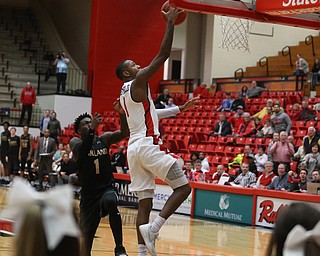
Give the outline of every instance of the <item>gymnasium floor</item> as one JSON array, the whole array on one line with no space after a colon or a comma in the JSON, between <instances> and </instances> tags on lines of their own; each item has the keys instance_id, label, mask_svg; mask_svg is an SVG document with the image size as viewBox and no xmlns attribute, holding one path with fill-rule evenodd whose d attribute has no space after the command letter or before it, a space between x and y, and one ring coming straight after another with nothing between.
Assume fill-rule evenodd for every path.
<instances>
[{"instance_id":1,"label":"gymnasium floor","mask_svg":"<svg viewBox=\"0 0 320 256\"><path fill-rule=\"evenodd\" d=\"M160 240L156 241L157 255L172 255L211 256L215 255L220 256L246 256L250 255L259 256L263 256L271 233L269 229L246 227L228 224L189 218L188 216L177 215L173 215L161 230L160 235ZM135 209L124 208L120 208L123 222L124 244L127 250L129 256L137 255L136 237L135 228L135 220L137 212ZM93 246L92 256L113 255L114 244L108 222L108 219L104 218L100 223ZM0 256L14 256L14 237L0 237ZM0 188L0 208L4 208L7 189ZM157 212L152 212L152 217L156 216Z\"/></svg>"}]
</instances>

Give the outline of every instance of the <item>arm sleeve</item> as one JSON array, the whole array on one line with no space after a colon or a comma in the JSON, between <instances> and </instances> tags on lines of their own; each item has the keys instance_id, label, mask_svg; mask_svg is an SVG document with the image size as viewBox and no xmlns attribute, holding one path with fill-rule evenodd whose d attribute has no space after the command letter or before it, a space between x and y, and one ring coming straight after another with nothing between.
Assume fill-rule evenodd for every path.
<instances>
[{"instance_id":1,"label":"arm sleeve","mask_svg":"<svg viewBox=\"0 0 320 256\"><path fill-rule=\"evenodd\" d=\"M159 119L172 116L180 113L180 110L178 106L175 106L177 107L162 109L156 109L157 114Z\"/></svg>"}]
</instances>

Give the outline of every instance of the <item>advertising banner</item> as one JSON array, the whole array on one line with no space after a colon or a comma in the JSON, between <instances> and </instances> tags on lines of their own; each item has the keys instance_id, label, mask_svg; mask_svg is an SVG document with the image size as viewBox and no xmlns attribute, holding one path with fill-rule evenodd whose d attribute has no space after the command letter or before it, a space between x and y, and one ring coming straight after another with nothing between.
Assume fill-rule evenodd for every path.
<instances>
[{"instance_id":1,"label":"advertising banner","mask_svg":"<svg viewBox=\"0 0 320 256\"><path fill-rule=\"evenodd\" d=\"M273 15L279 15L281 16L308 13L320 12L320 0L271 0L273 1L267 0L256 0L256 11L262 13Z\"/></svg>"},{"instance_id":2,"label":"advertising banner","mask_svg":"<svg viewBox=\"0 0 320 256\"><path fill-rule=\"evenodd\" d=\"M138 208L138 198L135 193L131 193L129 190L129 187L130 181L122 180L115 180L115 186L118 191L119 201L119 205L123 206L127 206L135 208Z\"/></svg>"},{"instance_id":3,"label":"advertising banner","mask_svg":"<svg viewBox=\"0 0 320 256\"><path fill-rule=\"evenodd\" d=\"M253 196L249 195L244 195L228 193L211 191L201 190L196 190L195 207L194 212L195 216L215 219L232 222L236 222L244 224L252 224L252 214Z\"/></svg>"},{"instance_id":4,"label":"advertising banner","mask_svg":"<svg viewBox=\"0 0 320 256\"><path fill-rule=\"evenodd\" d=\"M302 201L297 201L278 198L275 198L259 196L257 197L256 212L256 216L255 225L266 227L273 227L275 223L280 212L288 205L295 202L300 202ZM319 209L320 208L319 204L313 203L303 202L310 204L315 207Z\"/></svg>"},{"instance_id":5,"label":"advertising banner","mask_svg":"<svg viewBox=\"0 0 320 256\"><path fill-rule=\"evenodd\" d=\"M165 203L173 191L170 187L166 185L162 185L156 184L156 188L153 201L153 209L160 210L162 209ZM190 194L188 197L176 211L176 213L180 213L190 215L191 213L191 209L192 195L190 192Z\"/></svg>"}]
</instances>

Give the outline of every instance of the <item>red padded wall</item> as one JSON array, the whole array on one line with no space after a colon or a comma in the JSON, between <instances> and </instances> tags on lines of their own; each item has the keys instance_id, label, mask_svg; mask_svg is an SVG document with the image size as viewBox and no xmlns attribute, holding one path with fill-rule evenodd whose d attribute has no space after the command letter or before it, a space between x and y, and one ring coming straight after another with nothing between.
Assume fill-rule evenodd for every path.
<instances>
[{"instance_id":1,"label":"red padded wall","mask_svg":"<svg viewBox=\"0 0 320 256\"><path fill-rule=\"evenodd\" d=\"M148 65L153 58L158 52L165 30L166 25L161 15L160 10L164 0L128 0L124 1L114 0L92 0L92 8L90 38L88 72L88 87L92 87L92 97L93 101L92 106L93 112L102 112L105 110L112 110L112 103L119 95L122 84L117 78L115 74L116 67L122 60L131 59L141 66ZM153 93L158 91L159 82L162 78L163 69L157 73L157 74L150 82L151 90Z\"/></svg>"}]
</instances>

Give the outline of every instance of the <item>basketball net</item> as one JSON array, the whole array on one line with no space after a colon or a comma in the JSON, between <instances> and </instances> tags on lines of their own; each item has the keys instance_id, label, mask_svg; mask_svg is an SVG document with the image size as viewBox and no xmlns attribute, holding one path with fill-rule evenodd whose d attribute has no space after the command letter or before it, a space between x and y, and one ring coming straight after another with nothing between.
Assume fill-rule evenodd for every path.
<instances>
[{"instance_id":1,"label":"basketball net","mask_svg":"<svg viewBox=\"0 0 320 256\"><path fill-rule=\"evenodd\" d=\"M250 20L244 19L236 18L225 16L219 16L219 24L221 29L222 35L222 40L220 48L229 50L239 50L243 52L247 51L250 52L249 43L249 34L255 22Z\"/></svg>"}]
</instances>

